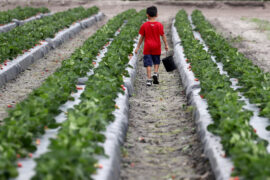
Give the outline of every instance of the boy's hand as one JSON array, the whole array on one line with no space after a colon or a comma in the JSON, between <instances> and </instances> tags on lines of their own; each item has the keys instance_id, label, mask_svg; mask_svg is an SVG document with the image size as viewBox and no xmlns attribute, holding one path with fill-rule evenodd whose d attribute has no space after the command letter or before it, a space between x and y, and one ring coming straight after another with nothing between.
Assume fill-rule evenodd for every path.
<instances>
[{"instance_id":1,"label":"boy's hand","mask_svg":"<svg viewBox=\"0 0 270 180\"><path fill-rule=\"evenodd\" d=\"M135 53L136 54L137 54L139 50L138 46L137 48L136 46Z\"/></svg>"},{"instance_id":2,"label":"boy's hand","mask_svg":"<svg viewBox=\"0 0 270 180\"><path fill-rule=\"evenodd\" d=\"M168 45L165 45L165 50L168 51L169 49Z\"/></svg>"}]
</instances>

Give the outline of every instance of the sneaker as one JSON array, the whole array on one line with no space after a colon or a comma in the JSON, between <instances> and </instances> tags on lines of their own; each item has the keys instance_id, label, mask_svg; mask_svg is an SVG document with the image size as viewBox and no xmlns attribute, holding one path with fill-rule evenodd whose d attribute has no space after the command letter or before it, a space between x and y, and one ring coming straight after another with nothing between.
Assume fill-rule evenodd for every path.
<instances>
[{"instance_id":1,"label":"sneaker","mask_svg":"<svg viewBox=\"0 0 270 180\"><path fill-rule=\"evenodd\" d=\"M153 85L152 84L152 80L150 79L146 81L146 85L149 86Z\"/></svg>"},{"instance_id":2,"label":"sneaker","mask_svg":"<svg viewBox=\"0 0 270 180\"><path fill-rule=\"evenodd\" d=\"M153 83L155 84L159 84L158 78L158 74L156 72L153 76Z\"/></svg>"}]
</instances>

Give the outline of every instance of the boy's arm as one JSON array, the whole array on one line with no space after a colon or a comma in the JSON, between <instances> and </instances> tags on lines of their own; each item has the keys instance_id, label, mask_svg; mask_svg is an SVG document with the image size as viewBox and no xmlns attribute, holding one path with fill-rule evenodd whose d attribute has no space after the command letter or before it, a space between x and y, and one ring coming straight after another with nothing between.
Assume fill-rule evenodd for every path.
<instances>
[{"instance_id":1,"label":"boy's arm","mask_svg":"<svg viewBox=\"0 0 270 180\"><path fill-rule=\"evenodd\" d=\"M168 45L167 40L165 35L166 34L162 35L162 39L165 45L165 50L168 51L169 47L168 49Z\"/></svg>"},{"instance_id":2,"label":"boy's arm","mask_svg":"<svg viewBox=\"0 0 270 180\"><path fill-rule=\"evenodd\" d=\"M136 55L137 54L142 43L144 39L144 36L141 35L139 41L135 50Z\"/></svg>"}]
</instances>

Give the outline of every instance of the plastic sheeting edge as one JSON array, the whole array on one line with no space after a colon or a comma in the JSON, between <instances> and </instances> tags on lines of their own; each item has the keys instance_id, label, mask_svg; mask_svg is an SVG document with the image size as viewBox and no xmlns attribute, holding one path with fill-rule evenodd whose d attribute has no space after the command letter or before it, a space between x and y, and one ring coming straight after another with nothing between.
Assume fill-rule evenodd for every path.
<instances>
[{"instance_id":1,"label":"plastic sheeting edge","mask_svg":"<svg viewBox=\"0 0 270 180\"><path fill-rule=\"evenodd\" d=\"M172 29L172 38L174 46L174 59L180 74L182 81L184 85L188 100L189 104L195 107L193 111L193 118L196 122L198 132L202 143L204 147L204 151L207 157L209 158L211 166L217 180L229 180L233 166L232 161L228 158L223 157L225 154L223 150L222 146L220 142L220 137L214 135L207 130L207 126L213 122L209 113L207 109L207 104L206 100L201 99L199 95L200 89L199 82L198 84L194 82L194 74L188 70L188 64L185 59L183 52L183 48L181 46L181 41L176 29L174 26L174 22L173 20Z\"/></svg>"},{"instance_id":2,"label":"plastic sheeting edge","mask_svg":"<svg viewBox=\"0 0 270 180\"><path fill-rule=\"evenodd\" d=\"M106 138L104 145L105 154L109 156L108 158L102 156L98 156L98 161L103 167L102 169L98 169L96 174L91 176L94 180L117 180L120 178L121 154L121 150L120 148L124 141L128 127L129 100L129 97L133 91L133 87L136 76L136 66L138 57L134 52L129 64L134 68L127 68L129 73L130 77L124 77L124 82L127 89L124 94L119 93L115 101L120 108L120 109L114 111L115 119L112 123L108 125L104 134ZM134 47L138 44L135 42Z\"/></svg>"}]
</instances>

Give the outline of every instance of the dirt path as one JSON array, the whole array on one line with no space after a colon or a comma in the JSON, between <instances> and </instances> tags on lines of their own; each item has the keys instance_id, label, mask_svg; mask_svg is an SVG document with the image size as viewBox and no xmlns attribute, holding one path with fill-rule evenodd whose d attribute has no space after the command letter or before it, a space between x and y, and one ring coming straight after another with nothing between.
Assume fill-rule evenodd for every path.
<instances>
[{"instance_id":1,"label":"dirt path","mask_svg":"<svg viewBox=\"0 0 270 180\"><path fill-rule=\"evenodd\" d=\"M183 179L213 179L209 164L203 153L202 146L197 136L194 122L190 110L187 106L186 97L182 94L183 89L178 72L167 73L162 65L160 69L160 84L150 87L146 87L146 74L143 65L143 61L139 61L137 73L137 78L135 84L135 92L134 96L130 98L130 117L129 128L126 142L123 147L122 168L121 176L122 180L140 180ZM170 27L170 23L163 23L166 28L165 32L169 32ZM164 51L162 56L164 58ZM166 36L170 39L169 35ZM166 22L171 22L171 20Z\"/></svg>"},{"instance_id":2,"label":"dirt path","mask_svg":"<svg viewBox=\"0 0 270 180\"><path fill-rule=\"evenodd\" d=\"M13 105L25 99L32 90L40 86L43 81L50 75L54 73L56 69L60 67L62 61L70 56L74 51L76 49L82 45L84 41L98 30L102 25L106 23L108 18L105 18L104 20L88 28L81 31L80 33L70 40L66 42L59 47L55 49L50 51L47 55L30 66L29 66L27 70L22 73L14 80L8 83L0 89L0 121L5 118L7 114L6 110L8 105Z\"/></svg>"}]
</instances>

